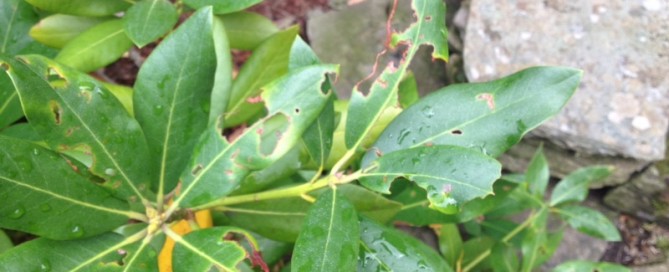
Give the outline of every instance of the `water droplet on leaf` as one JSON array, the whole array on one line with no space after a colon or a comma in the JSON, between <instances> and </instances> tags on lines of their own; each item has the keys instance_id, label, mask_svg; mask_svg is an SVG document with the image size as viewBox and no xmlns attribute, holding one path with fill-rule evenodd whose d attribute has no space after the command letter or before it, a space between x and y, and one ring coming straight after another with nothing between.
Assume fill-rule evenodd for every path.
<instances>
[{"instance_id":1,"label":"water droplet on leaf","mask_svg":"<svg viewBox=\"0 0 669 272\"><path fill-rule=\"evenodd\" d=\"M51 271L51 266L49 262L47 261L45 261L40 264L40 270L43 271Z\"/></svg>"},{"instance_id":2,"label":"water droplet on leaf","mask_svg":"<svg viewBox=\"0 0 669 272\"><path fill-rule=\"evenodd\" d=\"M18 219L22 217L25 213L25 209L23 207L19 207L15 209L14 209L9 216L10 218L14 219Z\"/></svg>"},{"instance_id":3,"label":"water droplet on leaf","mask_svg":"<svg viewBox=\"0 0 669 272\"><path fill-rule=\"evenodd\" d=\"M162 114L163 110L164 110L162 105L156 105L155 107L154 105L153 111L155 115L159 115Z\"/></svg>"},{"instance_id":4,"label":"water droplet on leaf","mask_svg":"<svg viewBox=\"0 0 669 272\"><path fill-rule=\"evenodd\" d=\"M39 156L40 152L36 147L34 150L33 148L33 155L37 156L38 154Z\"/></svg>"},{"instance_id":5,"label":"water droplet on leaf","mask_svg":"<svg viewBox=\"0 0 669 272\"><path fill-rule=\"evenodd\" d=\"M115 170L111 168L107 168L106 170L105 168L105 174L109 176L113 176L117 173L116 172Z\"/></svg>"},{"instance_id":6,"label":"water droplet on leaf","mask_svg":"<svg viewBox=\"0 0 669 272\"><path fill-rule=\"evenodd\" d=\"M84 231L83 228L77 225L76 225L71 229L71 233L74 234L75 237L82 237L84 235Z\"/></svg>"},{"instance_id":7,"label":"water droplet on leaf","mask_svg":"<svg viewBox=\"0 0 669 272\"><path fill-rule=\"evenodd\" d=\"M433 108L430 106L425 106L421 111L426 118L432 118L434 115L435 114Z\"/></svg>"},{"instance_id":8,"label":"water droplet on leaf","mask_svg":"<svg viewBox=\"0 0 669 272\"><path fill-rule=\"evenodd\" d=\"M397 144L400 145L403 143L406 138L411 132L410 130L406 129L402 129L400 132L400 133L397 140Z\"/></svg>"},{"instance_id":9,"label":"water droplet on leaf","mask_svg":"<svg viewBox=\"0 0 669 272\"><path fill-rule=\"evenodd\" d=\"M43 212L48 212L52 210L50 209L52 209L50 205L46 203L45 203L41 205L40 206L40 210Z\"/></svg>"}]
</instances>

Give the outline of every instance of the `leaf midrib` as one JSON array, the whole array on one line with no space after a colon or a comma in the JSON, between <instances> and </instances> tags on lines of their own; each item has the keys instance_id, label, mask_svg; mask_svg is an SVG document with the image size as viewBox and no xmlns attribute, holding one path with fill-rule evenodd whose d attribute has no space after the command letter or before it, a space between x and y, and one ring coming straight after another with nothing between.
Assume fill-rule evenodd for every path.
<instances>
[{"instance_id":1,"label":"leaf midrib","mask_svg":"<svg viewBox=\"0 0 669 272\"><path fill-rule=\"evenodd\" d=\"M2 105L2 107L0 107L0 114L2 114L17 95L16 91L14 91L7 99Z\"/></svg>"},{"instance_id":2,"label":"leaf midrib","mask_svg":"<svg viewBox=\"0 0 669 272\"><path fill-rule=\"evenodd\" d=\"M124 31L125 30L121 29L120 30L113 32L101 39L96 42L92 43L88 46L81 49L75 54L70 56L69 59L76 58L80 55L100 44L101 44L107 41L124 32ZM61 53L63 52L62 50Z\"/></svg>"},{"instance_id":3,"label":"leaf midrib","mask_svg":"<svg viewBox=\"0 0 669 272\"><path fill-rule=\"evenodd\" d=\"M12 14L10 17L9 23L6 29L5 37L4 38L2 47L0 51L0 53L6 53L6 49L8 38L9 40L9 35L13 26L15 16L18 11L19 5L22 3L18 2L17 3L17 4L13 11L12 10Z\"/></svg>"},{"instance_id":4,"label":"leaf midrib","mask_svg":"<svg viewBox=\"0 0 669 272\"><path fill-rule=\"evenodd\" d=\"M323 255L321 255L322 258L320 267L320 271L324 271L325 263L328 257L329 245L331 240L335 214L336 202L337 197L336 194L336 188L333 192L330 213L330 218L325 242Z\"/></svg>"}]
</instances>

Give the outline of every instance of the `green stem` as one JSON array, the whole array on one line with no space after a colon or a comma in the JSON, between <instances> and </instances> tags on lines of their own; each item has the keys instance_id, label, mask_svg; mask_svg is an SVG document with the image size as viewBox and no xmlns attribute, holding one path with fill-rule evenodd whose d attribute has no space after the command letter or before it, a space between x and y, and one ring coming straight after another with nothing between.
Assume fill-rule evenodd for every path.
<instances>
[{"instance_id":1,"label":"green stem","mask_svg":"<svg viewBox=\"0 0 669 272\"><path fill-rule=\"evenodd\" d=\"M540 211L532 214L521 224L515 228L505 236L503 238L500 242L506 243L508 242L519 233L531 224L535 220L537 216L541 214L545 208L542 208ZM466 266L462 270L462 272L467 272L473 269L477 265L491 254L491 249L488 249L480 254Z\"/></svg>"},{"instance_id":2,"label":"green stem","mask_svg":"<svg viewBox=\"0 0 669 272\"><path fill-rule=\"evenodd\" d=\"M207 209L220 206L226 206L250 202L282 198L297 197L307 193L327 186L333 184L342 184L349 183L355 180L360 176L360 171L344 176L340 178L336 178L331 174L325 177L319 179L314 182L286 188L244 195L226 197L216 201L200 206L194 207L193 210L198 210Z\"/></svg>"}]
</instances>

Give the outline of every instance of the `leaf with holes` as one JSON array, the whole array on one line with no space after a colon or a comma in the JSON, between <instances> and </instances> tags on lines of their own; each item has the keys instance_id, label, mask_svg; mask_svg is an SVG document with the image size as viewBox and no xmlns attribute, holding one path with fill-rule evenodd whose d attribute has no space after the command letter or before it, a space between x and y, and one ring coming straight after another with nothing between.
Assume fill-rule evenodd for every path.
<instances>
[{"instance_id":1,"label":"leaf with holes","mask_svg":"<svg viewBox=\"0 0 669 272\"><path fill-rule=\"evenodd\" d=\"M261 88L276 79L284 75L288 72L288 64L292 45L298 32L298 27L293 27L277 33L262 43L254 52L240 70L233 84L223 125L226 127L232 127L243 123L263 110L262 104L257 101Z\"/></svg>"},{"instance_id":2,"label":"leaf with holes","mask_svg":"<svg viewBox=\"0 0 669 272\"><path fill-rule=\"evenodd\" d=\"M360 224L361 231L360 242L360 252L358 260L358 271L425 271L444 272L453 271L442 257L431 248L415 238L410 236L395 229L383 226L366 218L362 218Z\"/></svg>"},{"instance_id":3,"label":"leaf with holes","mask_svg":"<svg viewBox=\"0 0 669 272\"><path fill-rule=\"evenodd\" d=\"M175 187L181 173L188 163L189 156L183 156L192 152L198 137L206 129L208 117L208 107L216 69L216 60L213 37L213 16L210 9L205 8L194 14L158 46L140 69L134 88L134 105L136 117L143 129L152 155L150 165L151 172L158 173L158 177L151 185L159 193L169 191Z\"/></svg>"},{"instance_id":4,"label":"leaf with holes","mask_svg":"<svg viewBox=\"0 0 669 272\"><path fill-rule=\"evenodd\" d=\"M308 211L305 222L300 231L291 260L291 270L296 271L354 271L356 266L359 247L357 242L360 235L360 228L356 211L346 199L342 198L337 190L332 190L321 194L316 202Z\"/></svg>"},{"instance_id":5,"label":"leaf with holes","mask_svg":"<svg viewBox=\"0 0 669 272\"><path fill-rule=\"evenodd\" d=\"M9 67L8 72L13 81L21 100L24 111L29 122L34 129L52 149L71 156L85 164L93 174L102 178L104 187L118 197L136 202L148 194L148 185L152 173L146 171L148 155L145 139L139 124L131 118L122 105L110 92L94 79L77 71L37 55L18 57L18 60L0 57L0 61Z\"/></svg>"},{"instance_id":6,"label":"leaf with holes","mask_svg":"<svg viewBox=\"0 0 669 272\"><path fill-rule=\"evenodd\" d=\"M9 229L19 230L51 239L68 239L88 237L112 230L126 222L131 218L142 218L139 214L133 215L129 210L128 204L112 197L108 192L93 183L78 172L76 165L56 153L38 145L22 140L0 136L0 197L4 204L0 206L1 227ZM68 214L67 220L63 220L63 214Z\"/></svg>"},{"instance_id":7,"label":"leaf with holes","mask_svg":"<svg viewBox=\"0 0 669 272\"><path fill-rule=\"evenodd\" d=\"M140 48L166 34L176 23L179 16L175 7L168 0L142 0L135 4L127 10L124 20L124 27L125 31L131 40Z\"/></svg>"},{"instance_id":8,"label":"leaf with holes","mask_svg":"<svg viewBox=\"0 0 669 272\"><path fill-rule=\"evenodd\" d=\"M408 148L425 145L456 145L471 148L494 157L498 156L515 144L528 132L559 112L574 92L580 81L582 72L571 68L553 67L537 67L524 70L504 78L486 83L458 84L449 86L427 96L404 111L391 123L363 158L363 165L369 165L378 155Z\"/></svg>"},{"instance_id":9,"label":"leaf with holes","mask_svg":"<svg viewBox=\"0 0 669 272\"><path fill-rule=\"evenodd\" d=\"M190 165L181 175L183 192L175 202L186 207L200 206L211 202L232 192L251 170L258 170L267 166L281 157L293 148L309 125L315 120L324 107L329 95L322 92L322 86L328 73L337 73L338 67L330 65L320 65L307 67L291 73L266 86L261 96L269 115L253 125L237 138L230 141L222 135L220 122L210 126L202 136L196 148Z\"/></svg>"},{"instance_id":10,"label":"leaf with holes","mask_svg":"<svg viewBox=\"0 0 669 272\"><path fill-rule=\"evenodd\" d=\"M356 116L356 118L348 118L346 124L345 144L348 149L354 149L358 147L369 133L373 124L379 119L383 110L397 103L397 91L401 81L404 77L409 65L420 45L425 44L431 45L434 49L431 57L437 59L448 60L448 51L445 24L445 5L442 1L424 0L417 0L412 2L417 21L403 32L392 36L393 45L404 44L408 46L398 66L392 63L388 65L373 83L367 95L365 95L356 87L352 94L348 112L348 116Z\"/></svg>"},{"instance_id":11,"label":"leaf with holes","mask_svg":"<svg viewBox=\"0 0 669 272\"><path fill-rule=\"evenodd\" d=\"M117 60L127 51L133 46L132 42L128 37L123 28L123 20L119 19L114 19L101 23L87 30L65 45L55 58L56 61L75 68L83 72L91 72L110 64Z\"/></svg>"},{"instance_id":12,"label":"leaf with holes","mask_svg":"<svg viewBox=\"0 0 669 272\"><path fill-rule=\"evenodd\" d=\"M236 0L232 1L208 0L184 0L184 3L190 7L195 8L201 8L207 6L212 6L215 14L223 14L235 12L243 10L250 7L263 1L264 0Z\"/></svg>"},{"instance_id":13,"label":"leaf with holes","mask_svg":"<svg viewBox=\"0 0 669 272\"><path fill-rule=\"evenodd\" d=\"M212 267L226 271L237 271L236 267L246 258L247 253L243 247L235 240L228 240L230 235L239 234L257 249L258 247L254 238L244 230L230 227L216 227L192 232L181 238L175 239L176 243L173 256L173 267L175 271L209 271Z\"/></svg>"},{"instance_id":14,"label":"leaf with holes","mask_svg":"<svg viewBox=\"0 0 669 272\"><path fill-rule=\"evenodd\" d=\"M122 0L27 0L25 1L36 7L50 12L93 17L108 16L124 10L130 6L129 2Z\"/></svg>"},{"instance_id":15,"label":"leaf with holes","mask_svg":"<svg viewBox=\"0 0 669 272\"><path fill-rule=\"evenodd\" d=\"M589 185L593 182L601 180L609 176L613 172L613 167L599 166L592 166L594 167L581 168L563 178L555 187L552 192L550 202L550 206L556 206L564 203L573 202L581 202L587 197Z\"/></svg>"},{"instance_id":16,"label":"leaf with holes","mask_svg":"<svg viewBox=\"0 0 669 272\"><path fill-rule=\"evenodd\" d=\"M62 48L72 40L87 30L110 19L110 17L87 17L58 14L53 14L41 20L31 28L29 33L32 38L41 43L54 48Z\"/></svg>"},{"instance_id":17,"label":"leaf with holes","mask_svg":"<svg viewBox=\"0 0 669 272\"><path fill-rule=\"evenodd\" d=\"M472 199L492 194L492 185L501 175L501 165L495 160L470 149L454 146L433 146L431 147L419 147L398 151L384 155L360 175L360 183L366 187L378 192L390 193L389 189L392 182L399 177L403 177L414 182L419 186L427 191L427 197L430 202L430 207L445 213L456 213L459 206Z\"/></svg>"}]
</instances>

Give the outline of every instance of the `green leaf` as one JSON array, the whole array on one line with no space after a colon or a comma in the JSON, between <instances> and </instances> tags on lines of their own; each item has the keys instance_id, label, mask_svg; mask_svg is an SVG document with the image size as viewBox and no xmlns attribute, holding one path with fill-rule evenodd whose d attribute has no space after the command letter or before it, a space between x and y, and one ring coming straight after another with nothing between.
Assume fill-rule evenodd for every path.
<instances>
[{"instance_id":1,"label":"green leaf","mask_svg":"<svg viewBox=\"0 0 669 272\"><path fill-rule=\"evenodd\" d=\"M299 148L295 148L267 167L260 170L251 172L241 183L238 189L231 193L231 195L241 195L256 192L267 188L273 185L288 178L294 174L300 169Z\"/></svg>"},{"instance_id":2,"label":"green leaf","mask_svg":"<svg viewBox=\"0 0 669 272\"><path fill-rule=\"evenodd\" d=\"M519 260L516 251L509 244L498 243L493 246L490 257L490 262L494 272L515 272L519 270L520 266Z\"/></svg>"},{"instance_id":3,"label":"green leaf","mask_svg":"<svg viewBox=\"0 0 669 272\"><path fill-rule=\"evenodd\" d=\"M255 245L255 241L251 235L240 229L228 227L215 227L191 232L179 239L175 239L176 243L173 254L172 262L174 271L209 271L212 266L225 271L235 271L237 266L244 260L247 254L243 247L237 242L233 240L228 240L226 237L233 234L241 234Z\"/></svg>"},{"instance_id":4,"label":"green leaf","mask_svg":"<svg viewBox=\"0 0 669 272\"><path fill-rule=\"evenodd\" d=\"M243 50L255 50L261 43L274 34L279 31L278 27L268 18L259 14L250 12L237 12L218 16L217 17L222 20L226 34L229 38L231 48Z\"/></svg>"},{"instance_id":5,"label":"green leaf","mask_svg":"<svg viewBox=\"0 0 669 272\"><path fill-rule=\"evenodd\" d=\"M83 72L91 72L112 63L118 59L127 51L132 47L132 42L125 33L123 26L123 20L119 19L115 19L101 23L87 30L65 45L54 60L77 69Z\"/></svg>"},{"instance_id":6,"label":"green leaf","mask_svg":"<svg viewBox=\"0 0 669 272\"><path fill-rule=\"evenodd\" d=\"M441 256L431 248L424 243L406 234L394 229L380 225L373 221L362 217L360 224L361 232L360 255L358 259L358 271L427 271L444 272L453 271Z\"/></svg>"},{"instance_id":7,"label":"green leaf","mask_svg":"<svg viewBox=\"0 0 669 272\"><path fill-rule=\"evenodd\" d=\"M104 268L118 267L118 263L123 259L124 255L119 253L127 252L123 249L134 241L130 239L124 239L124 237L115 233L108 233L84 239L61 241L56 241L43 238L39 238L22 244L0 255L0 271L30 272L35 271L99 271Z\"/></svg>"},{"instance_id":8,"label":"green leaf","mask_svg":"<svg viewBox=\"0 0 669 272\"><path fill-rule=\"evenodd\" d=\"M1 228L0 230L0 255L2 254L13 247L15 247L14 246L11 240Z\"/></svg>"},{"instance_id":9,"label":"green leaf","mask_svg":"<svg viewBox=\"0 0 669 272\"><path fill-rule=\"evenodd\" d=\"M393 152L380 157L374 165L360 175L360 183L366 187L378 192L390 193L389 189L392 182L399 177L404 177L414 182L420 187L425 189L432 208L445 213L456 213L459 206L472 199L492 194L492 185L501 175L501 165L495 160L473 150L456 146L426 146Z\"/></svg>"},{"instance_id":10,"label":"green leaf","mask_svg":"<svg viewBox=\"0 0 669 272\"><path fill-rule=\"evenodd\" d=\"M230 41L224 30L225 26L224 21L217 17L214 17L213 33L214 45L217 63L216 64L216 71L214 81L214 85L212 89L209 113L209 125L213 124L226 110L230 98L233 79L233 63L229 45Z\"/></svg>"},{"instance_id":11,"label":"green leaf","mask_svg":"<svg viewBox=\"0 0 669 272\"><path fill-rule=\"evenodd\" d=\"M18 60L0 57L0 66L4 62L9 68L9 74L13 81L19 94L27 119L37 133L42 136L51 149L75 157L89 167L92 173L104 179L103 186L118 197L135 202L148 192L147 187L150 178L146 168L148 157L144 136L137 122L128 115L121 103L112 96L109 91L93 78L40 56L32 55L19 57Z\"/></svg>"},{"instance_id":12,"label":"green leaf","mask_svg":"<svg viewBox=\"0 0 669 272\"><path fill-rule=\"evenodd\" d=\"M428 208L430 203L427 197L426 191L415 184L400 178L400 181L394 181L389 198L403 204L402 208L394 219L395 221L399 221L418 226L426 226L432 224L457 223L458 221L457 215L451 214L445 214L436 210Z\"/></svg>"},{"instance_id":13,"label":"green leaf","mask_svg":"<svg viewBox=\"0 0 669 272\"><path fill-rule=\"evenodd\" d=\"M208 7L195 13L157 47L142 66L135 82L134 103L136 118L143 128L152 156L150 166L151 172L157 175L152 187L160 192L167 192L176 186L180 175L188 163L189 156L198 140L198 136L206 129L208 114L207 111L214 79L216 63L214 44L212 36L213 26L213 15Z\"/></svg>"},{"instance_id":14,"label":"green leaf","mask_svg":"<svg viewBox=\"0 0 669 272\"><path fill-rule=\"evenodd\" d=\"M546 225L548 217L548 213L546 209L542 209L535 214L531 214L535 217L527 229L521 243L522 261L521 271L526 272L530 272L541 264L540 259L541 252L546 250L542 248L547 244L547 234Z\"/></svg>"},{"instance_id":15,"label":"green leaf","mask_svg":"<svg viewBox=\"0 0 669 272\"><path fill-rule=\"evenodd\" d=\"M29 34L32 38L41 43L54 48L61 48L63 47L72 40L89 29L101 23L109 20L109 17L86 17L58 14L53 14L41 20L29 30Z\"/></svg>"},{"instance_id":16,"label":"green leaf","mask_svg":"<svg viewBox=\"0 0 669 272\"><path fill-rule=\"evenodd\" d=\"M401 81L399 86L398 95L398 100L402 108L406 109L407 108L418 101L420 99L416 79L413 73L410 70Z\"/></svg>"},{"instance_id":17,"label":"green leaf","mask_svg":"<svg viewBox=\"0 0 669 272\"><path fill-rule=\"evenodd\" d=\"M542 198L545 194L548 183L550 176L548 163L543 153L543 148L544 147L540 146L535 153L532 158L528 166L527 172L525 175L525 181L529 187L529 192Z\"/></svg>"},{"instance_id":18,"label":"green leaf","mask_svg":"<svg viewBox=\"0 0 669 272\"><path fill-rule=\"evenodd\" d=\"M84 16L97 17L111 15L124 10L131 5L126 1L120 0L27 0L25 1L38 8L55 13L60 13Z\"/></svg>"},{"instance_id":19,"label":"green leaf","mask_svg":"<svg viewBox=\"0 0 669 272\"><path fill-rule=\"evenodd\" d=\"M557 206L557 205L569 202L581 202L587 197L589 185L590 184L605 178L610 175L613 170L613 168L609 166L592 166L594 167L581 168L568 175L557 184L553 190L551 195L550 206Z\"/></svg>"},{"instance_id":20,"label":"green leaf","mask_svg":"<svg viewBox=\"0 0 669 272\"><path fill-rule=\"evenodd\" d=\"M20 0L4 0L0 2L0 54L13 55L24 53L30 53L25 51L35 42L27 35L31 26L39 21L39 18L31 6Z\"/></svg>"},{"instance_id":21,"label":"green leaf","mask_svg":"<svg viewBox=\"0 0 669 272\"><path fill-rule=\"evenodd\" d=\"M225 117L224 127L233 127L243 123L263 110L263 104L251 99L258 96L262 87L285 74L288 72L288 66L292 44L298 32L298 27L293 27L277 33L260 45L253 53L240 70L234 81Z\"/></svg>"},{"instance_id":22,"label":"green leaf","mask_svg":"<svg viewBox=\"0 0 669 272\"><path fill-rule=\"evenodd\" d=\"M631 269L618 264L605 262L595 262L579 260L575 260L573 261L569 261L561 264L554 269L553 272L599 272L597 271L606 272L631 272Z\"/></svg>"},{"instance_id":23,"label":"green leaf","mask_svg":"<svg viewBox=\"0 0 669 272\"><path fill-rule=\"evenodd\" d=\"M409 64L421 44L429 44L434 48L432 58L447 60L448 56L445 22L445 3L441 1L423 0L412 1L412 7L418 20L403 32L392 36L393 45L404 44L408 46L405 57L396 68L391 62L372 84L368 94L364 95L356 86L352 94L348 112L348 116L353 116L357 118L347 118L346 125L345 142L348 149L354 149L361 144L375 122L380 117L383 110L394 104L397 99L397 91L401 80L404 76Z\"/></svg>"},{"instance_id":24,"label":"green leaf","mask_svg":"<svg viewBox=\"0 0 669 272\"><path fill-rule=\"evenodd\" d=\"M184 0L183 2L190 7L197 9L206 6L212 6L215 14L222 14L231 13L243 10L250 7L263 1L264 0L236 0L232 1L208 0Z\"/></svg>"},{"instance_id":25,"label":"green leaf","mask_svg":"<svg viewBox=\"0 0 669 272\"><path fill-rule=\"evenodd\" d=\"M250 170L262 169L283 156L297 144L305 130L315 119L325 105L328 95L321 92L321 87L328 73L336 73L339 67L328 65L312 66L293 72L270 84L265 87L261 97L267 108L268 116L253 125L231 143L221 133L220 122L210 126L202 136L199 143L196 147L190 166L182 173L183 192L175 202L186 207L192 207L209 203L226 195L233 191Z\"/></svg>"},{"instance_id":26,"label":"green leaf","mask_svg":"<svg viewBox=\"0 0 669 272\"><path fill-rule=\"evenodd\" d=\"M462 253L462 249L463 243L460 233L456 224L443 224L445 225L440 225L439 230L437 233L439 238L439 249L446 262L450 264L451 268L453 268L460 257Z\"/></svg>"},{"instance_id":27,"label":"green leaf","mask_svg":"<svg viewBox=\"0 0 669 272\"><path fill-rule=\"evenodd\" d=\"M162 36L172 29L176 23L179 16L176 9L171 3L166 0L141 0L128 9L124 17L124 29L130 39L140 48L149 43L154 41Z\"/></svg>"},{"instance_id":28,"label":"green leaf","mask_svg":"<svg viewBox=\"0 0 669 272\"><path fill-rule=\"evenodd\" d=\"M427 96L401 113L387 128L363 158L363 166L369 165L377 156L397 150L429 144L440 145L456 145L476 149L493 157L497 157L519 141L523 135L560 111L579 84L582 72L574 69L555 67L537 67L527 69L495 81L484 83L462 84L451 85Z\"/></svg>"},{"instance_id":29,"label":"green leaf","mask_svg":"<svg viewBox=\"0 0 669 272\"><path fill-rule=\"evenodd\" d=\"M357 214L354 208L346 199L342 198L337 190L333 190L322 193L313 206L309 210L296 242L291 261L291 271L354 271L356 266L359 247L358 242L360 235L360 226Z\"/></svg>"},{"instance_id":30,"label":"green leaf","mask_svg":"<svg viewBox=\"0 0 669 272\"><path fill-rule=\"evenodd\" d=\"M106 82L102 82L102 85L110 91L121 103L125 109L130 115L134 117L133 100L133 89L129 87L121 85Z\"/></svg>"},{"instance_id":31,"label":"green leaf","mask_svg":"<svg viewBox=\"0 0 669 272\"><path fill-rule=\"evenodd\" d=\"M468 240L463 244L463 249L464 255L462 261L462 267L468 267L472 262L478 258L487 251L492 249L496 242L491 238L487 236L478 236L480 237L475 237ZM490 268L490 256L484 258L470 270L477 271L486 271L487 268Z\"/></svg>"},{"instance_id":32,"label":"green leaf","mask_svg":"<svg viewBox=\"0 0 669 272\"><path fill-rule=\"evenodd\" d=\"M123 224L131 217L127 203L114 198L106 191L85 178L75 170L76 166L68 162L57 154L36 144L8 137L0 136L0 198L5 203L0 206L0 217L5 218L0 224L4 228L15 229L53 239L72 239L93 236L113 229ZM63 220L63 214L67 214L67 220Z\"/></svg>"},{"instance_id":33,"label":"green leaf","mask_svg":"<svg viewBox=\"0 0 669 272\"><path fill-rule=\"evenodd\" d=\"M310 203L301 198L287 198L252 202L223 208L233 225L247 229L274 240L293 243L297 238L299 232L307 212L310 206ZM271 224L266 223L271 221Z\"/></svg>"},{"instance_id":34,"label":"green leaf","mask_svg":"<svg viewBox=\"0 0 669 272\"><path fill-rule=\"evenodd\" d=\"M621 239L620 235L617 229L609 219L601 213L592 209L580 206L566 206L564 207L556 208L555 212L561 215L564 220L573 228L587 235L608 241L620 241Z\"/></svg>"},{"instance_id":35,"label":"green leaf","mask_svg":"<svg viewBox=\"0 0 669 272\"><path fill-rule=\"evenodd\" d=\"M42 141L42 137L34 130L30 124L26 123L19 123L14 125L13 125L4 129L0 131L0 134L6 136L34 142L36 143ZM46 144L43 145L46 146Z\"/></svg>"},{"instance_id":36,"label":"green leaf","mask_svg":"<svg viewBox=\"0 0 669 272\"><path fill-rule=\"evenodd\" d=\"M21 106L18 96L10 79L8 75L4 73L0 73L0 129L5 127L13 123L19 119L23 116L23 112Z\"/></svg>"},{"instance_id":37,"label":"green leaf","mask_svg":"<svg viewBox=\"0 0 669 272\"><path fill-rule=\"evenodd\" d=\"M266 237L279 241L290 242L294 242L303 223L305 215L311 204L303 199L298 197L293 198L289 198L259 201L222 208L234 225L248 229L258 233ZM352 203L358 213L366 216L380 222L388 222L396 213L400 207L399 203L388 200L375 193L355 185L346 184L338 186L337 193L342 197ZM312 196L317 196L327 190L325 189L311 193ZM272 224L266 224L266 222L272 222Z\"/></svg>"}]
</instances>

